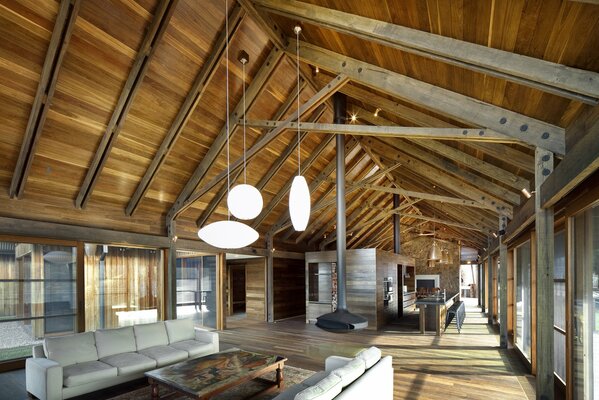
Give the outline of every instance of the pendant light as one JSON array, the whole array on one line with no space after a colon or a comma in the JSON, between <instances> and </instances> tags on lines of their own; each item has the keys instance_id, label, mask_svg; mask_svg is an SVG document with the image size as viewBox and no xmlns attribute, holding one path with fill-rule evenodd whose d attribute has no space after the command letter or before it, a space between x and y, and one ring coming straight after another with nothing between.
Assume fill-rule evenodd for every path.
<instances>
[{"instance_id":1,"label":"pendant light","mask_svg":"<svg viewBox=\"0 0 599 400\"><path fill-rule=\"evenodd\" d=\"M226 249L234 249L244 247L249 245L259 238L259 233L246 224L236 221L230 221L230 213L228 209L228 220L215 222L205 226L198 231L199 238L211 245L215 247ZM225 14L226 46L226 123L227 145L227 191L230 192L230 155L229 146L230 138L229 115L229 55L228 0L225 0Z\"/></svg>"},{"instance_id":2,"label":"pendant light","mask_svg":"<svg viewBox=\"0 0 599 400\"><path fill-rule=\"evenodd\" d=\"M263 199L258 189L251 185L247 184L246 151L246 131L245 100L246 96L245 83L245 67L249 57L245 51L240 52L239 60L242 64L243 75L243 107L244 111L243 118L243 165L244 183L237 185L231 189L228 195L227 200L228 207L231 213L236 217L243 220L247 220L252 219L259 215L263 206Z\"/></svg>"},{"instance_id":3,"label":"pendant light","mask_svg":"<svg viewBox=\"0 0 599 400\"><path fill-rule=\"evenodd\" d=\"M435 222L433 222L433 242L428 254L427 260L430 261L439 261L441 258L441 251L436 241L435 236L436 231L435 230Z\"/></svg>"},{"instance_id":4,"label":"pendant light","mask_svg":"<svg viewBox=\"0 0 599 400\"><path fill-rule=\"evenodd\" d=\"M444 249L443 247L441 255L441 260L439 261L443 264L447 264L449 263L448 258L448 251L445 247Z\"/></svg>"},{"instance_id":5,"label":"pendant light","mask_svg":"<svg viewBox=\"0 0 599 400\"><path fill-rule=\"evenodd\" d=\"M299 35L301 31L301 26L295 26L294 30L297 39L296 44L296 54L297 62L296 66L297 76L297 112L298 166L298 175L294 177L290 191L289 200L289 211L293 227L297 231L303 231L306 229L310 215L310 194L308 185L306 180L301 174L300 121L300 87L299 64Z\"/></svg>"}]
</instances>

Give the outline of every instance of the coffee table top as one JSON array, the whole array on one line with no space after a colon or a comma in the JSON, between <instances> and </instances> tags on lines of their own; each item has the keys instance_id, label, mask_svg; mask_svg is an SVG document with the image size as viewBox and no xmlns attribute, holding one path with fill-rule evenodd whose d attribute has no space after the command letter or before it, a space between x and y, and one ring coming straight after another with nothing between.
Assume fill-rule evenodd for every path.
<instances>
[{"instance_id":1,"label":"coffee table top","mask_svg":"<svg viewBox=\"0 0 599 400\"><path fill-rule=\"evenodd\" d=\"M223 390L233 386L241 381L246 381L254 378L262 374L264 370L279 363L286 361L286 358L275 355L267 355L240 350L221 352L198 358L188 360L162 368L146 372L146 376L166 385L195 396L200 397Z\"/></svg>"}]
</instances>

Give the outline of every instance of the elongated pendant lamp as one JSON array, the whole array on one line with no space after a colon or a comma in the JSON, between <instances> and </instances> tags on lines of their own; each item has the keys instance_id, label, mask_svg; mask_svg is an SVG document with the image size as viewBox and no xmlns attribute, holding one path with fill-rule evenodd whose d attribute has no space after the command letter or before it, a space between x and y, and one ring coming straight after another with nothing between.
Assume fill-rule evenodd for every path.
<instances>
[{"instance_id":1,"label":"elongated pendant lamp","mask_svg":"<svg viewBox=\"0 0 599 400\"><path fill-rule=\"evenodd\" d=\"M289 212L293 227L297 231L305 231L309 220L311 207L310 200L310 194L308 185L306 180L301 174L301 150L300 146L301 142L300 137L300 93L299 60L299 35L301 31L301 27L297 26L294 29L297 39L296 49L297 55L297 91L297 112L298 162L298 174L294 179L290 190L289 201Z\"/></svg>"}]
</instances>

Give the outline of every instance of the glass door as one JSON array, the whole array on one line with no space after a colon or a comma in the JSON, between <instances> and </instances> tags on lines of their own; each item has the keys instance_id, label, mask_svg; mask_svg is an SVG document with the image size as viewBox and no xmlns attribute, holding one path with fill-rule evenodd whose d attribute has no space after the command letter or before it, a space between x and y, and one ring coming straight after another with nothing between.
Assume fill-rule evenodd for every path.
<instances>
[{"instance_id":1,"label":"glass door","mask_svg":"<svg viewBox=\"0 0 599 400\"><path fill-rule=\"evenodd\" d=\"M574 399L599 399L599 346L599 205L575 216L572 221L573 234L572 241L573 254L571 256L573 276L573 299L572 308L573 328L572 337L573 385Z\"/></svg>"},{"instance_id":2,"label":"glass door","mask_svg":"<svg viewBox=\"0 0 599 400\"><path fill-rule=\"evenodd\" d=\"M178 319L190 318L194 320L195 324L206 327L216 328L217 312L216 273L216 255L203 255L198 253L183 251L177 251L176 278L176 295L177 307L176 314Z\"/></svg>"}]
</instances>

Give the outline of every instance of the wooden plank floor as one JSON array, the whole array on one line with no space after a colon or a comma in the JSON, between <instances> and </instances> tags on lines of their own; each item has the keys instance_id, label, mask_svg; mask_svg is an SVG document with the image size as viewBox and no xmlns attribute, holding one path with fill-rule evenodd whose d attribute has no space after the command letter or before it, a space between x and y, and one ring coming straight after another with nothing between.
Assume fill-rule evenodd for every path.
<instances>
[{"instance_id":1,"label":"wooden plank floor","mask_svg":"<svg viewBox=\"0 0 599 400\"><path fill-rule=\"evenodd\" d=\"M227 329L221 333L221 343L225 346L234 346L260 352L272 352L286 356L290 365L313 370L323 370L325 357L333 354L351 356L363 347L374 345L380 347L385 355L392 355L395 374L394 387L395 399L526 399L535 397L534 377L527 375L525 368L512 350L498 349L498 336L486 323L486 319L476 306L472 305L467 308L467 316L462 332L458 333L453 322L442 337L437 337L432 334L421 335L408 324L395 324L380 332L363 331L345 334L336 334L323 331L313 325L305 324L303 318L292 319L271 324L243 319L231 319L227 321Z\"/></svg>"}]
</instances>

